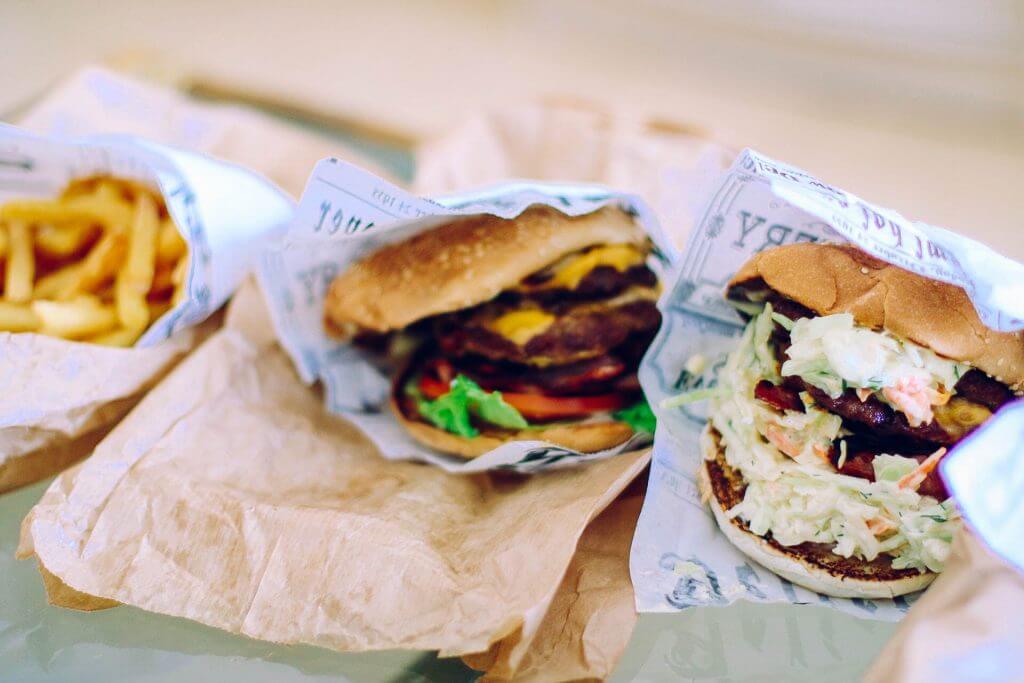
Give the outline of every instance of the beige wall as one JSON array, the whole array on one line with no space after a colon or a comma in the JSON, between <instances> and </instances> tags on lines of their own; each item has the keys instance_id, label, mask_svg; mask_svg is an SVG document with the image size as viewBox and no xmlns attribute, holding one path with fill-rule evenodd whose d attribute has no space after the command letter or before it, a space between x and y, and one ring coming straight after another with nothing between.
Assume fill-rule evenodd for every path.
<instances>
[{"instance_id":1,"label":"beige wall","mask_svg":"<svg viewBox=\"0 0 1024 683\"><path fill-rule=\"evenodd\" d=\"M173 3L0 0L0 112L12 108L79 63L140 49L219 80L420 136L439 131L474 108L550 94L580 97L701 124L729 143L754 146L914 218L946 225L981 238L1024 260L1024 239L1019 228L1024 212L1024 9L1018 0L811 2L807 0L724 0L715 4L690 0L568 0L564 2L472 2L465 0L352 3L317 0L300 3L180 0Z\"/></svg>"}]
</instances>

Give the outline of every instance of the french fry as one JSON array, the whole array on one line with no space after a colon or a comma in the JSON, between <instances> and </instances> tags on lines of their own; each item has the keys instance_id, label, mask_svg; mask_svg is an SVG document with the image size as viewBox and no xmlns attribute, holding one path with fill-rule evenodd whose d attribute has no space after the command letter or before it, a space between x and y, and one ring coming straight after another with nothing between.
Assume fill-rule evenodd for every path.
<instances>
[{"instance_id":1,"label":"french fry","mask_svg":"<svg viewBox=\"0 0 1024 683\"><path fill-rule=\"evenodd\" d=\"M131 347L150 325L184 297L189 264L187 244L170 218L158 192L140 182L106 177L72 180L59 198L51 200L14 200L0 205L0 332L33 332L99 344ZM35 263L37 255L42 261L43 275Z\"/></svg>"},{"instance_id":2,"label":"french fry","mask_svg":"<svg viewBox=\"0 0 1024 683\"><path fill-rule=\"evenodd\" d=\"M146 297L152 285L154 272L159 228L159 217L154 199L146 193L140 193L136 198L136 210L131 230L126 260L117 276L115 287L115 299L118 316L123 327L130 330L143 331L149 324L149 312L146 302Z\"/></svg>"},{"instance_id":3,"label":"french fry","mask_svg":"<svg viewBox=\"0 0 1024 683\"><path fill-rule=\"evenodd\" d=\"M176 264L158 263L154 272L153 281L147 298L152 301L168 298L173 294L175 283L173 279L173 275Z\"/></svg>"},{"instance_id":4,"label":"french fry","mask_svg":"<svg viewBox=\"0 0 1024 683\"><path fill-rule=\"evenodd\" d=\"M168 300L161 300L163 301L150 302L148 303L150 319L152 321L156 321L165 314L172 308L171 302Z\"/></svg>"},{"instance_id":5,"label":"french fry","mask_svg":"<svg viewBox=\"0 0 1024 683\"><path fill-rule=\"evenodd\" d=\"M115 304L115 300L116 294L115 295L116 286L114 282L110 282L97 290L94 294L99 300L105 304Z\"/></svg>"},{"instance_id":6,"label":"french fry","mask_svg":"<svg viewBox=\"0 0 1024 683\"><path fill-rule=\"evenodd\" d=\"M32 241L32 232L28 225L20 221L12 221L7 224L9 242L5 277L4 298L8 301L16 303L24 303L31 300L35 270L35 262Z\"/></svg>"},{"instance_id":7,"label":"french fry","mask_svg":"<svg viewBox=\"0 0 1024 683\"><path fill-rule=\"evenodd\" d=\"M82 295L71 300L62 302L39 300L32 302L31 308L41 321L40 333L76 340L95 336L112 330L117 326L118 316L113 307L104 305L94 296Z\"/></svg>"},{"instance_id":8,"label":"french fry","mask_svg":"<svg viewBox=\"0 0 1024 683\"><path fill-rule=\"evenodd\" d=\"M185 255L177 264L172 272L172 280L174 284L174 293L171 299L172 305L177 305L186 298L187 292L186 281L189 270L190 255Z\"/></svg>"},{"instance_id":9,"label":"french fry","mask_svg":"<svg viewBox=\"0 0 1024 683\"><path fill-rule=\"evenodd\" d=\"M157 251L157 262L161 264L173 264L179 260L187 252L187 245L177 227L170 218L166 218L161 223Z\"/></svg>"},{"instance_id":10,"label":"french fry","mask_svg":"<svg viewBox=\"0 0 1024 683\"><path fill-rule=\"evenodd\" d=\"M88 338L87 341L101 345L121 347L129 347L133 345L141 335L141 331L119 328L112 331L101 334Z\"/></svg>"},{"instance_id":11,"label":"french fry","mask_svg":"<svg viewBox=\"0 0 1024 683\"><path fill-rule=\"evenodd\" d=\"M44 223L37 226L35 236L35 247L39 252L55 258L64 258L72 256L81 251L84 246L94 237L96 230L92 225L83 223L60 225L49 223Z\"/></svg>"},{"instance_id":12,"label":"french fry","mask_svg":"<svg viewBox=\"0 0 1024 683\"><path fill-rule=\"evenodd\" d=\"M102 179L99 177L89 177L87 178L73 179L63 191L60 196L61 199L65 199L88 194L94 194Z\"/></svg>"},{"instance_id":13,"label":"french fry","mask_svg":"<svg viewBox=\"0 0 1024 683\"><path fill-rule=\"evenodd\" d=\"M11 332L29 332L38 330L41 325L41 321L30 306L26 304L16 304L0 301L0 331Z\"/></svg>"},{"instance_id":14,"label":"french fry","mask_svg":"<svg viewBox=\"0 0 1024 683\"><path fill-rule=\"evenodd\" d=\"M125 201L124 181L116 181L110 178L103 178L97 180L96 184L92 193L95 196L106 201L117 202L121 202Z\"/></svg>"},{"instance_id":15,"label":"french fry","mask_svg":"<svg viewBox=\"0 0 1024 683\"><path fill-rule=\"evenodd\" d=\"M128 347L133 345L141 335L142 331L122 327L109 332L91 337L86 341L98 344L111 346ZM169 301L148 302L149 316L150 320L154 321L158 319L171 309L171 305Z\"/></svg>"},{"instance_id":16,"label":"french fry","mask_svg":"<svg viewBox=\"0 0 1024 683\"><path fill-rule=\"evenodd\" d=\"M77 196L61 200L15 200L0 206L0 218L10 221L18 221L60 224L64 223L99 222L109 229L124 230L130 225L133 214L132 206L122 199L93 194Z\"/></svg>"},{"instance_id":17,"label":"french fry","mask_svg":"<svg viewBox=\"0 0 1024 683\"><path fill-rule=\"evenodd\" d=\"M76 286L80 279L84 263L76 262L54 271L39 279L35 284L33 293L36 298L57 300L69 298L74 295Z\"/></svg>"},{"instance_id":18,"label":"french fry","mask_svg":"<svg viewBox=\"0 0 1024 683\"><path fill-rule=\"evenodd\" d=\"M71 284L58 298L66 299L77 294L95 291L115 276L127 250L128 237L125 233L111 231L104 234L82 262L82 267L77 281Z\"/></svg>"}]
</instances>

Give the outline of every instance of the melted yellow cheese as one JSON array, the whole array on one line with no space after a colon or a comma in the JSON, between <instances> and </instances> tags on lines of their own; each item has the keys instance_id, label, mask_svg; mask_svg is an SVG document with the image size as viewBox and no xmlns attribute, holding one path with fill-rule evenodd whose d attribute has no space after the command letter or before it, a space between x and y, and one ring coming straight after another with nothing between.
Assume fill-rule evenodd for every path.
<instances>
[{"instance_id":1,"label":"melted yellow cheese","mask_svg":"<svg viewBox=\"0 0 1024 683\"><path fill-rule=\"evenodd\" d=\"M569 260L557 268L552 278L543 283L543 288L559 288L574 289L585 276L595 268L599 266L610 266L622 272L633 266L643 263L645 255L633 244L614 244L595 248Z\"/></svg>"},{"instance_id":2,"label":"melted yellow cheese","mask_svg":"<svg viewBox=\"0 0 1024 683\"><path fill-rule=\"evenodd\" d=\"M518 345L523 345L533 337L545 331L557 317L540 309L522 309L507 313L489 323L489 328Z\"/></svg>"}]
</instances>

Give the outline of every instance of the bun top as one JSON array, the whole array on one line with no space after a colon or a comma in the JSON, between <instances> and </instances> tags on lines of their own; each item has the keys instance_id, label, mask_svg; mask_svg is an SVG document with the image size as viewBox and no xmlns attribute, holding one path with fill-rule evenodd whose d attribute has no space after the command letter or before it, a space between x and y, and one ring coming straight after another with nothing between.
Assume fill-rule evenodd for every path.
<instances>
[{"instance_id":1,"label":"bun top","mask_svg":"<svg viewBox=\"0 0 1024 683\"><path fill-rule=\"evenodd\" d=\"M325 303L326 324L341 336L349 336L362 329L381 333L402 328L420 319L466 308L485 302L568 254L592 246L609 243L644 243L646 235L630 216L618 208L606 207L584 216L570 217L548 207L537 206L510 220L488 215L460 218L377 250L337 277L330 286Z\"/></svg>"},{"instance_id":2,"label":"bun top","mask_svg":"<svg viewBox=\"0 0 1024 683\"><path fill-rule=\"evenodd\" d=\"M880 260L851 245L800 243L775 248L761 252L745 264L729 283L728 294L732 299L740 295L736 288L759 289L762 285L820 314L851 313L858 324L875 329L884 329L899 337L929 348L942 356L970 364L1017 391L1024 389L1024 331L1010 333L991 330L983 324L964 290L956 286L926 278Z\"/></svg>"}]
</instances>

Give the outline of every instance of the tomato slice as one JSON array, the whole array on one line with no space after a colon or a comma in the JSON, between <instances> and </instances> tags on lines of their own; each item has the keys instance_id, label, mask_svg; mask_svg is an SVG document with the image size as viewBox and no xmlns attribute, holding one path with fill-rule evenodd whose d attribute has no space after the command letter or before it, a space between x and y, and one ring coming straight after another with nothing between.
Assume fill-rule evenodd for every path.
<instances>
[{"instance_id":1,"label":"tomato slice","mask_svg":"<svg viewBox=\"0 0 1024 683\"><path fill-rule=\"evenodd\" d=\"M420 377L419 388L423 395L429 399L434 400L447 393L450 389L450 381L446 382L427 374L425 374Z\"/></svg>"},{"instance_id":2,"label":"tomato slice","mask_svg":"<svg viewBox=\"0 0 1024 683\"><path fill-rule=\"evenodd\" d=\"M593 413L616 410L625 407L628 401L624 395L612 393L583 396L554 396L509 392L502 392L502 399L517 409L526 419L541 420L548 420L565 418L584 417ZM419 388L425 397L434 400L448 392L450 388L450 383L425 374L420 379Z\"/></svg>"},{"instance_id":3,"label":"tomato slice","mask_svg":"<svg viewBox=\"0 0 1024 683\"><path fill-rule=\"evenodd\" d=\"M519 411L526 419L545 420L579 417L584 417L593 413L621 409L628 403L626 397L620 394L605 394L582 396L549 396L538 394L502 393L503 399Z\"/></svg>"}]
</instances>

